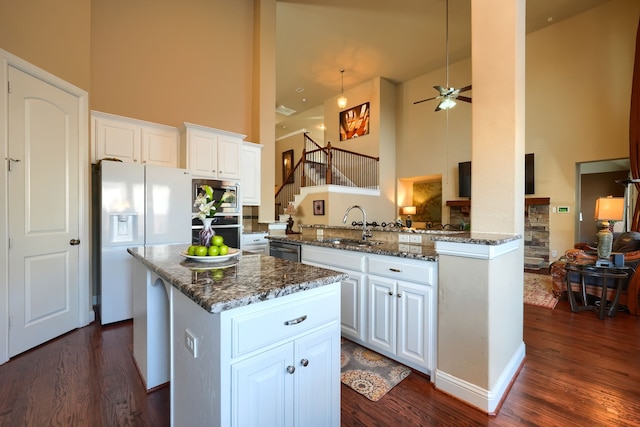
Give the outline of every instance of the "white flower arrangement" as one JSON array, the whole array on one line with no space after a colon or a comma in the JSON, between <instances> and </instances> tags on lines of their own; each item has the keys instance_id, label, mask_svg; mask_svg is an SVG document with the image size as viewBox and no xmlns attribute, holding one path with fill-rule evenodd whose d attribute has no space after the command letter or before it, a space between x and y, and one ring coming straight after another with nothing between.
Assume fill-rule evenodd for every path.
<instances>
[{"instance_id":1,"label":"white flower arrangement","mask_svg":"<svg viewBox=\"0 0 640 427\"><path fill-rule=\"evenodd\" d=\"M200 187L205 193L199 193L194 203L194 207L198 207L198 212L192 215L201 219L209 218L213 218L220 207L225 202L232 201L234 196L230 192L225 192L218 202L213 197L213 189L208 185L204 185Z\"/></svg>"}]
</instances>

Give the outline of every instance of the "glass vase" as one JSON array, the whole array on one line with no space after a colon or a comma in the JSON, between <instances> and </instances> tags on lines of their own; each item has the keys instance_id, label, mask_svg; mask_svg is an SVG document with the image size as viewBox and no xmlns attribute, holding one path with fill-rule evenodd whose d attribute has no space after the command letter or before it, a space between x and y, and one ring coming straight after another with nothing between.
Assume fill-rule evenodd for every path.
<instances>
[{"instance_id":1,"label":"glass vase","mask_svg":"<svg viewBox=\"0 0 640 427\"><path fill-rule=\"evenodd\" d=\"M215 231L211 227L214 218L202 218L203 225L203 229L199 232L199 241L201 246L206 246L207 248L210 246L212 237L215 235Z\"/></svg>"}]
</instances>

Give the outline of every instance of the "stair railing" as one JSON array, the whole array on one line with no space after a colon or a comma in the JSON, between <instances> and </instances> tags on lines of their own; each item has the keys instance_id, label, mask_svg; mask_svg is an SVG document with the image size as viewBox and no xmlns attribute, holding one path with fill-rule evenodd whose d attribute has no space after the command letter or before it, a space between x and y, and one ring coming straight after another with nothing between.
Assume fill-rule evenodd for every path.
<instances>
[{"instance_id":1,"label":"stair railing","mask_svg":"<svg viewBox=\"0 0 640 427\"><path fill-rule=\"evenodd\" d=\"M305 133L305 144L300 158L275 194L276 214L277 219L282 207L287 206L288 202L293 201L295 194L300 194L300 188L308 186L329 185L337 185L362 188L375 189L379 188L379 158L339 148L332 147L330 142L323 148Z\"/></svg>"}]
</instances>

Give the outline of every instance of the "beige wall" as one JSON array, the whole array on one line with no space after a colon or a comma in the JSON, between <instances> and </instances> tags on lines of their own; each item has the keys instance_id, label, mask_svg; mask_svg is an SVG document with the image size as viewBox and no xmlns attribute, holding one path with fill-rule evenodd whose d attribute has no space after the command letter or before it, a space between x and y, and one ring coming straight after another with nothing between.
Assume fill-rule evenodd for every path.
<instances>
[{"instance_id":1,"label":"beige wall","mask_svg":"<svg viewBox=\"0 0 640 427\"><path fill-rule=\"evenodd\" d=\"M58 1L38 0L15 1L9 0L0 0L0 48L13 54L86 91L90 90L90 68L91 2L84 0L62 0Z\"/></svg>"},{"instance_id":2,"label":"beige wall","mask_svg":"<svg viewBox=\"0 0 640 427\"><path fill-rule=\"evenodd\" d=\"M550 197L552 206L570 206L570 214L550 214L551 248L561 256L575 241L576 162L628 157L629 101L636 31L640 14L640 2L633 0L613 0L601 6L528 35L526 41L526 68L525 153L535 153L536 197ZM443 201L457 199L457 163L471 159L471 108L463 102L449 112L434 113L435 104L429 102L413 105L414 101L435 95L432 85L443 83L444 70L439 70L405 83L398 88L398 124L397 167L399 179L416 176L442 174L443 188ZM450 68L450 83L456 87L471 83L471 60L452 64ZM443 223L449 216L446 205L443 209Z\"/></svg>"},{"instance_id":3,"label":"beige wall","mask_svg":"<svg viewBox=\"0 0 640 427\"><path fill-rule=\"evenodd\" d=\"M186 121L248 135L250 141L262 143L252 130L251 112L253 85L253 13L253 0L188 0L179 2L172 0L92 1L91 27L91 109L176 126Z\"/></svg>"}]
</instances>

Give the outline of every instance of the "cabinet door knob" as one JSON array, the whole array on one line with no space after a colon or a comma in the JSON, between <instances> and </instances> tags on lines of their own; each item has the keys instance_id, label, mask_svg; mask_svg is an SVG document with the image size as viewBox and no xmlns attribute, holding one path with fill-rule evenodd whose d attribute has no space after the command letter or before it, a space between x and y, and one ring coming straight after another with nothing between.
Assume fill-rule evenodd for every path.
<instances>
[{"instance_id":1,"label":"cabinet door knob","mask_svg":"<svg viewBox=\"0 0 640 427\"><path fill-rule=\"evenodd\" d=\"M293 374L295 371L295 367L290 365L287 367L287 371L289 374Z\"/></svg>"},{"instance_id":2,"label":"cabinet door knob","mask_svg":"<svg viewBox=\"0 0 640 427\"><path fill-rule=\"evenodd\" d=\"M398 296L396 297L401 298L402 295L400 293L396 295Z\"/></svg>"},{"instance_id":3,"label":"cabinet door knob","mask_svg":"<svg viewBox=\"0 0 640 427\"><path fill-rule=\"evenodd\" d=\"M301 359L301 361L300 362L303 367L307 367L309 363L310 362L306 359Z\"/></svg>"},{"instance_id":4,"label":"cabinet door knob","mask_svg":"<svg viewBox=\"0 0 640 427\"><path fill-rule=\"evenodd\" d=\"M393 296L393 292L390 291L388 292L389 296Z\"/></svg>"}]
</instances>

